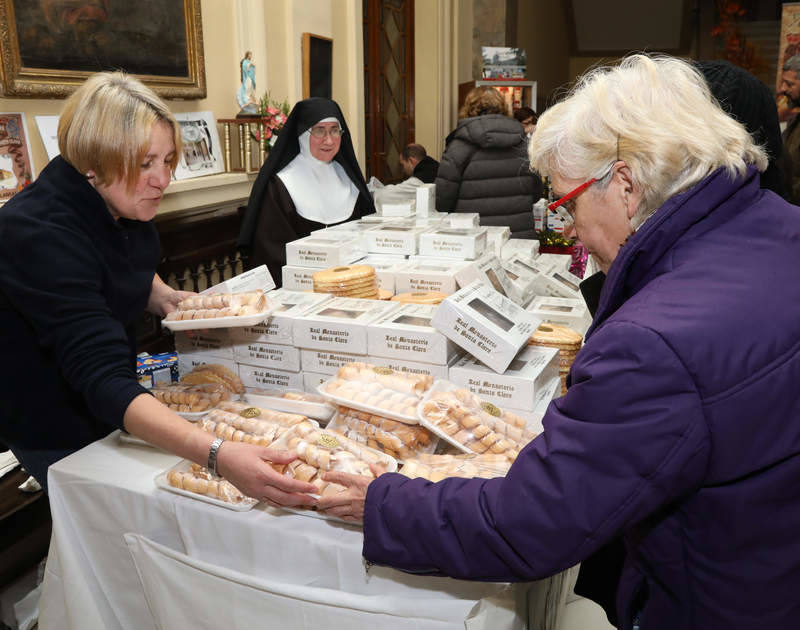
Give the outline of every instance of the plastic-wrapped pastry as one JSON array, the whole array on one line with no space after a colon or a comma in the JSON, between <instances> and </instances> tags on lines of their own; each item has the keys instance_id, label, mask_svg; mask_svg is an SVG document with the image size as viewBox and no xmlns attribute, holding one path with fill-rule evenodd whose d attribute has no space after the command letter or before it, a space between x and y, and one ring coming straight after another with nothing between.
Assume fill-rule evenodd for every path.
<instances>
[{"instance_id":1,"label":"plastic-wrapped pastry","mask_svg":"<svg viewBox=\"0 0 800 630\"><path fill-rule=\"evenodd\" d=\"M422 452L432 451L435 447L438 440L425 428L418 425L410 425L366 412L340 406L334 419L328 424L327 429L343 435L356 442L366 444L372 448L382 451L399 460L403 460Z\"/></svg>"},{"instance_id":2,"label":"plastic-wrapped pastry","mask_svg":"<svg viewBox=\"0 0 800 630\"><path fill-rule=\"evenodd\" d=\"M505 476L511 464L507 457L502 454L493 454L473 455L469 454L455 455L422 454L417 458L407 460L399 472L410 478L421 477L435 482L450 477L459 477L470 478L475 477L492 478Z\"/></svg>"},{"instance_id":3,"label":"plastic-wrapped pastry","mask_svg":"<svg viewBox=\"0 0 800 630\"><path fill-rule=\"evenodd\" d=\"M233 504L238 504L255 501L240 492L236 487L226 480L221 478L214 478L204 469L198 470L194 469L188 471L170 470L166 476L167 482L172 486L191 492L204 495Z\"/></svg>"},{"instance_id":4,"label":"plastic-wrapped pastry","mask_svg":"<svg viewBox=\"0 0 800 630\"><path fill-rule=\"evenodd\" d=\"M466 388L435 390L421 406L421 415L425 422L448 435L451 440L474 453L484 453L501 454L511 461L516 458L521 448L535 437L536 433L527 429L521 417L482 400Z\"/></svg>"},{"instance_id":5,"label":"plastic-wrapped pastry","mask_svg":"<svg viewBox=\"0 0 800 630\"><path fill-rule=\"evenodd\" d=\"M269 409L258 407L245 403L230 400L219 403L219 409L229 412L247 417L273 421L288 427L304 422L308 421L307 417L302 415L285 412L280 412Z\"/></svg>"},{"instance_id":6,"label":"plastic-wrapped pastry","mask_svg":"<svg viewBox=\"0 0 800 630\"><path fill-rule=\"evenodd\" d=\"M166 316L166 320L203 319L232 316L241 316L259 313L267 309L267 299L263 291L258 290L251 292L218 294L206 295L194 295L183 300L178 304L177 309Z\"/></svg>"},{"instance_id":7,"label":"plastic-wrapped pastry","mask_svg":"<svg viewBox=\"0 0 800 630\"><path fill-rule=\"evenodd\" d=\"M180 382L186 384L220 384L233 393L238 394L244 393L245 389L243 384L238 375L228 368L219 364L206 364L204 363L194 368L192 371L181 377Z\"/></svg>"},{"instance_id":8,"label":"plastic-wrapped pastry","mask_svg":"<svg viewBox=\"0 0 800 630\"><path fill-rule=\"evenodd\" d=\"M159 385L149 389L155 398L175 411L194 412L202 412L214 407L221 402L230 398L231 392L221 384L203 384L199 385L181 384L173 384L169 385Z\"/></svg>"}]
</instances>

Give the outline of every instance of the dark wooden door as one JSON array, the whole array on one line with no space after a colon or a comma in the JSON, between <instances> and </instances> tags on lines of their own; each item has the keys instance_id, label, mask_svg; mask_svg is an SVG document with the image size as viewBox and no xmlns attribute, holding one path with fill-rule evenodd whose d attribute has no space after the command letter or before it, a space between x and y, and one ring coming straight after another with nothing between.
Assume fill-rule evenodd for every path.
<instances>
[{"instance_id":1,"label":"dark wooden door","mask_svg":"<svg viewBox=\"0 0 800 630\"><path fill-rule=\"evenodd\" d=\"M399 160L402 149L415 138L414 121L414 0L363 0L364 33L366 138L366 177L374 176L384 183L396 183L404 179Z\"/></svg>"}]
</instances>

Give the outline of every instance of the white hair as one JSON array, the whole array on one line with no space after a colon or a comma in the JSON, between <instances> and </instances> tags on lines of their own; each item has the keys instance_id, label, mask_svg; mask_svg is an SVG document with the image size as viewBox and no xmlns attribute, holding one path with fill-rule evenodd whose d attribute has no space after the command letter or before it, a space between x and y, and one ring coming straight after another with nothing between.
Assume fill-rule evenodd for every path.
<instances>
[{"instance_id":1,"label":"white hair","mask_svg":"<svg viewBox=\"0 0 800 630\"><path fill-rule=\"evenodd\" d=\"M632 220L633 227L637 228L670 197L688 189L719 168L724 168L732 178L743 175L748 164L755 164L760 171L766 170L768 159L765 150L756 144L744 126L725 113L714 99L702 74L689 63L669 56L636 54L625 58L616 66L595 68L581 77L566 99L545 111L540 118L529 145L531 168L544 176L555 172L566 179L586 179L600 176L617 160L623 160L631 170L633 178L642 191L642 201Z\"/></svg>"}]
</instances>

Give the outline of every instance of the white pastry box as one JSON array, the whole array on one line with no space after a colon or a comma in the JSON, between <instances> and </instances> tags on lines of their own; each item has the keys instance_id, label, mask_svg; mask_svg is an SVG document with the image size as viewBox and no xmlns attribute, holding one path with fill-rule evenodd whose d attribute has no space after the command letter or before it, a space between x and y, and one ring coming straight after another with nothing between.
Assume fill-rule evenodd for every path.
<instances>
[{"instance_id":1,"label":"white pastry box","mask_svg":"<svg viewBox=\"0 0 800 630\"><path fill-rule=\"evenodd\" d=\"M568 272L572 264L572 256L568 254L542 253L537 258L538 263L549 263L554 270Z\"/></svg>"},{"instance_id":2,"label":"white pastry box","mask_svg":"<svg viewBox=\"0 0 800 630\"><path fill-rule=\"evenodd\" d=\"M538 240L534 239L515 239L511 238L503 244L501 252L501 258L506 259L512 258L518 254L530 259L535 259L539 254L539 250L540 244Z\"/></svg>"},{"instance_id":3,"label":"white pastry box","mask_svg":"<svg viewBox=\"0 0 800 630\"><path fill-rule=\"evenodd\" d=\"M471 213L453 212L448 215L447 220L450 227L457 228L471 228L480 226L480 213Z\"/></svg>"},{"instance_id":4,"label":"white pastry box","mask_svg":"<svg viewBox=\"0 0 800 630\"><path fill-rule=\"evenodd\" d=\"M454 275L459 286L464 287L478 280L490 286L503 295L509 297L513 294L513 288L509 279L499 259L494 254L486 254L479 259L471 263L456 271Z\"/></svg>"},{"instance_id":5,"label":"white pastry box","mask_svg":"<svg viewBox=\"0 0 800 630\"><path fill-rule=\"evenodd\" d=\"M366 215L354 223L365 226L386 225L390 224L413 225L414 223L413 218L395 217L387 217L375 213Z\"/></svg>"},{"instance_id":6,"label":"white pastry box","mask_svg":"<svg viewBox=\"0 0 800 630\"><path fill-rule=\"evenodd\" d=\"M426 228L402 224L387 224L365 232L368 253L384 253L409 255L418 253L419 236Z\"/></svg>"},{"instance_id":7,"label":"white pastry box","mask_svg":"<svg viewBox=\"0 0 800 630\"><path fill-rule=\"evenodd\" d=\"M178 370L180 377L184 376L200 365L207 364L216 364L221 365L238 375L238 366L236 362L231 359L225 359L204 353L197 352L186 354L178 352Z\"/></svg>"},{"instance_id":8,"label":"white pastry box","mask_svg":"<svg viewBox=\"0 0 800 630\"><path fill-rule=\"evenodd\" d=\"M557 271L555 270L543 275L538 282L537 288L542 287L537 293L554 297L561 297L577 299L581 298L581 294L579 286L582 281L578 276L566 271Z\"/></svg>"},{"instance_id":9,"label":"white pastry box","mask_svg":"<svg viewBox=\"0 0 800 630\"><path fill-rule=\"evenodd\" d=\"M175 350L180 354L189 355L196 353L200 353L210 356L233 360L233 351L232 328L216 328L218 329L174 331Z\"/></svg>"},{"instance_id":10,"label":"white pastry box","mask_svg":"<svg viewBox=\"0 0 800 630\"><path fill-rule=\"evenodd\" d=\"M319 373L328 376L336 374L341 367L352 362L363 362L367 361L367 357L362 355L323 350L316 350L300 348L301 360L301 369L305 372Z\"/></svg>"},{"instance_id":11,"label":"white pastry box","mask_svg":"<svg viewBox=\"0 0 800 630\"><path fill-rule=\"evenodd\" d=\"M361 258L365 255L360 238L347 232L342 232L342 238L336 238L329 236L323 237L314 235L293 241L286 244L286 264L291 266L312 267L317 269L349 264Z\"/></svg>"},{"instance_id":12,"label":"white pastry box","mask_svg":"<svg viewBox=\"0 0 800 630\"><path fill-rule=\"evenodd\" d=\"M442 301L434 315L431 325L496 372L503 373L541 322L539 318L523 309L511 300L480 281L475 281Z\"/></svg>"},{"instance_id":13,"label":"white pastry box","mask_svg":"<svg viewBox=\"0 0 800 630\"><path fill-rule=\"evenodd\" d=\"M405 360L387 357L369 356L366 361L377 366L387 367L397 371L403 371L416 374L430 376L435 380L447 380L449 369L448 365L442 365Z\"/></svg>"},{"instance_id":14,"label":"white pastry box","mask_svg":"<svg viewBox=\"0 0 800 630\"><path fill-rule=\"evenodd\" d=\"M499 257L502 257L502 249L505 243L510 240L511 233L509 226L483 226L487 231L487 250Z\"/></svg>"},{"instance_id":15,"label":"white pastry box","mask_svg":"<svg viewBox=\"0 0 800 630\"><path fill-rule=\"evenodd\" d=\"M339 240L359 239L359 248L362 252L366 253L366 238L364 235L369 229L374 229L375 225L361 225L355 222L348 222L333 226L316 230L311 233L313 237L326 239Z\"/></svg>"},{"instance_id":16,"label":"white pastry box","mask_svg":"<svg viewBox=\"0 0 800 630\"><path fill-rule=\"evenodd\" d=\"M542 321L565 326L584 335L591 323L592 319L584 300L577 298L564 298L545 296L536 296L528 306L526 310L542 318Z\"/></svg>"},{"instance_id":17,"label":"white pastry box","mask_svg":"<svg viewBox=\"0 0 800 630\"><path fill-rule=\"evenodd\" d=\"M234 345L234 359L239 363L255 366L265 367L294 372L301 371L300 349L292 345L286 345L249 341Z\"/></svg>"},{"instance_id":18,"label":"white pastry box","mask_svg":"<svg viewBox=\"0 0 800 630\"><path fill-rule=\"evenodd\" d=\"M294 291L283 288L271 292L267 295L268 299L279 304L274 312L265 323L253 326L230 328L231 337L234 344L250 343L248 342L293 345L293 319L313 307L329 301L333 297L328 294Z\"/></svg>"},{"instance_id":19,"label":"white pastry box","mask_svg":"<svg viewBox=\"0 0 800 630\"><path fill-rule=\"evenodd\" d=\"M431 320L439 305L415 304L402 304L398 309L379 318L367 326L367 346L368 354L373 357L383 357L443 365L447 364L460 352L459 347L431 325Z\"/></svg>"},{"instance_id":20,"label":"white pastry box","mask_svg":"<svg viewBox=\"0 0 800 630\"><path fill-rule=\"evenodd\" d=\"M408 217L414 215L416 210L416 199L412 200L398 200L389 202L379 201L377 202L376 207L379 215L386 217Z\"/></svg>"},{"instance_id":21,"label":"white pastry box","mask_svg":"<svg viewBox=\"0 0 800 630\"><path fill-rule=\"evenodd\" d=\"M303 376L301 372L295 372L260 366L254 366L243 364L238 364L238 372L244 386L248 388L265 389L278 389L285 390L290 389L294 390L303 389Z\"/></svg>"},{"instance_id":22,"label":"white pastry box","mask_svg":"<svg viewBox=\"0 0 800 630\"><path fill-rule=\"evenodd\" d=\"M208 294L231 293L255 291L260 289L266 293L275 288L275 283L266 265L261 265L256 267L215 285L201 292L204 295Z\"/></svg>"},{"instance_id":23,"label":"white pastry box","mask_svg":"<svg viewBox=\"0 0 800 630\"><path fill-rule=\"evenodd\" d=\"M329 350L354 354L367 355L367 324L387 313L398 308L399 304L394 302L353 298L335 297L328 302L313 308L294 320L293 333L293 341L296 346L318 350Z\"/></svg>"},{"instance_id":24,"label":"white pastry box","mask_svg":"<svg viewBox=\"0 0 800 630\"><path fill-rule=\"evenodd\" d=\"M524 305L528 304L534 296L536 283L537 278L541 275L536 269L524 264L520 263L518 258L513 258L509 260L503 260L501 263L509 278L513 287L513 293L510 297L519 304Z\"/></svg>"},{"instance_id":25,"label":"white pastry box","mask_svg":"<svg viewBox=\"0 0 800 630\"><path fill-rule=\"evenodd\" d=\"M416 192L416 213L418 217L427 217L431 212L435 211L435 202L436 198L435 189L435 184L429 183L425 183L417 187Z\"/></svg>"},{"instance_id":26,"label":"white pastry box","mask_svg":"<svg viewBox=\"0 0 800 630\"><path fill-rule=\"evenodd\" d=\"M514 358L503 373L499 374L491 370L471 356L466 356L450 367L448 381L469 389L483 399L494 403L500 407L532 411L537 403L554 379L559 378L559 351L555 348L526 345Z\"/></svg>"},{"instance_id":27,"label":"white pastry box","mask_svg":"<svg viewBox=\"0 0 800 630\"><path fill-rule=\"evenodd\" d=\"M281 270L282 278L282 288L297 291L308 292L313 291L313 274L320 269L315 268L290 265L284 265Z\"/></svg>"},{"instance_id":28,"label":"white pastry box","mask_svg":"<svg viewBox=\"0 0 800 630\"><path fill-rule=\"evenodd\" d=\"M474 260L483 254L487 246L487 228L476 227L468 228L458 228L444 227L442 228L434 228L420 235L419 240L419 254L425 256L448 258L460 260Z\"/></svg>"},{"instance_id":29,"label":"white pastry box","mask_svg":"<svg viewBox=\"0 0 800 630\"><path fill-rule=\"evenodd\" d=\"M458 289L454 273L466 264L461 261L450 261L435 259L440 262L422 262L418 260L412 261L405 265L396 267L394 271L395 293L400 293L426 291L433 291L448 294L454 293Z\"/></svg>"}]
</instances>

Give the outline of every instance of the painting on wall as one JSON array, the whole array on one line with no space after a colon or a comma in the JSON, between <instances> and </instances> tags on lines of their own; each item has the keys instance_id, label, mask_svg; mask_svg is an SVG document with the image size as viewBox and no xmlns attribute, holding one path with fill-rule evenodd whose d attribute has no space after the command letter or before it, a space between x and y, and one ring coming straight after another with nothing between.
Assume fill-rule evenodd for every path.
<instances>
[{"instance_id":1,"label":"painting on wall","mask_svg":"<svg viewBox=\"0 0 800 630\"><path fill-rule=\"evenodd\" d=\"M779 47L779 57L777 65L776 87L778 112L780 121L785 122L800 111L786 96L779 93L783 66L789 58L800 53L800 2L783 3Z\"/></svg>"},{"instance_id":2,"label":"painting on wall","mask_svg":"<svg viewBox=\"0 0 800 630\"><path fill-rule=\"evenodd\" d=\"M138 0L134 2L123 0L0 0L0 44L2 89L5 96L39 97L62 97L68 95L90 74L99 71L120 69L137 76L162 96L168 98L205 98L206 90L200 5L200 0Z\"/></svg>"}]
</instances>

